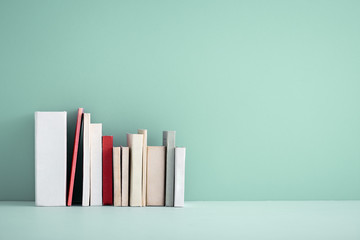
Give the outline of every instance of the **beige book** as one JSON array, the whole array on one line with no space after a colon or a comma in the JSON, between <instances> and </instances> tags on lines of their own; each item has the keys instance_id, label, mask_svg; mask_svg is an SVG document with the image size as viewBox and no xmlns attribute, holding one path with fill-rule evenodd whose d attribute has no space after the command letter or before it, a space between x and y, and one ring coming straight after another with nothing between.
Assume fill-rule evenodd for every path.
<instances>
[{"instance_id":1,"label":"beige book","mask_svg":"<svg viewBox=\"0 0 360 240\"><path fill-rule=\"evenodd\" d=\"M147 206L165 206L165 162L166 146L148 146L147 172Z\"/></svg>"},{"instance_id":2,"label":"beige book","mask_svg":"<svg viewBox=\"0 0 360 240\"><path fill-rule=\"evenodd\" d=\"M121 173L120 168L121 158L120 160L121 148L119 147L113 147L113 179L114 185L113 183L114 201L114 206L121 206Z\"/></svg>"},{"instance_id":3,"label":"beige book","mask_svg":"<svg viewBox=\"0 0 360 240\"><path fill-rule=\"evenodd\" d=\"M129 201L128 203L129 197L129 147L121 147L121 196L122 194L121 201L121 206L129 206Z\"/></svg>"},{"instance_id":4,"label":"beige book","mask_svg":"<svg viewBox=\"0 0 360 240\"><path fill-rule=\"evenodd\" d=\"M143 169L142 176L142 206L146 206L146 202L147 186L146 182L147 178L147 130L145 129L138 129L138 133L141 134L143 134L143 148L142 155L143 153L142 160L142 171Z\"/></svg>"},{"instance_id":5,"label":"beige book","mask_svg":"<svg viewBox=\"0 0 360 240\"><path fill-rule=\"evenodd\" d=\"M130 152L130 206L142 206L142 167L143 135L141 134L127 134L127 141Z\"/></svg>"}]
</instances>

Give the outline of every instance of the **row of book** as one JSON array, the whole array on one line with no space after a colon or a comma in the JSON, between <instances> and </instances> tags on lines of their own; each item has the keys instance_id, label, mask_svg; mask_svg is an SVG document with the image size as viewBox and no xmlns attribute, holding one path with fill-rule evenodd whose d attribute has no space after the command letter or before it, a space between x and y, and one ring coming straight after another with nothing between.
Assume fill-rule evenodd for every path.
<instances>
[{"instance_id":1,"label":"row of book","mask_svg":"<svg viewBox=\"0 0 360 240\"><path fill-rule=\"evenodd\" d=\"M81 206L100 206L104 205L123 206L157 206L180 207L184 206L185 172L185 156L186 148L175 146L175 131L163 131L163 146L147 146L147 129L139 129L137 134L127 134L127 146L113 146L113 136L102 136L102 123L91 123L91 113L84 113L83 107L78 110L71 163L68 180L67 175L67 112L35 112L35 206L73 206L73 195L81 196ZM80 182L81 186L80 194L76 187ZM76 174L81 170L81 175Z\"/></svg>"}]
</instances>

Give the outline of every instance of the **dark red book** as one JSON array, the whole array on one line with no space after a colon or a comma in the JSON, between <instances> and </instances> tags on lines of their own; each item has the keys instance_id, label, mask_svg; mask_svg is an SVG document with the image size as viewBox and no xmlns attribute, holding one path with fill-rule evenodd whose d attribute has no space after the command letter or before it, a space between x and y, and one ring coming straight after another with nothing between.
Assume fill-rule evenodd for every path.
<instances>
[{"instance_id":1,"label":"dark red book","mask_svg":"<svg viewBox=\"0 0 360 240\"><path fill-rule=\"evenodd\" d=\"M113 136L103 136L102 139L102 180L103 187L102 185L103 192L102 190L103 205L113 205Z\"/></svg>"},{"instance_id":2,"label":"dark red book","mask_svg":"<svg viewBox=\"0 0 360 240\"><path fill-rule=\"evenodd\" d=\"M75 175L77 160L79 144L80 132L82 120L83 112L83 108L79 108L78 110L76 126L75 133L74 145L73 152L72 160L71 171L69 186L68 197L67 202L67 206L71 206L72 205L73 193L74 185Z\"/></svg>"}]
</instances>

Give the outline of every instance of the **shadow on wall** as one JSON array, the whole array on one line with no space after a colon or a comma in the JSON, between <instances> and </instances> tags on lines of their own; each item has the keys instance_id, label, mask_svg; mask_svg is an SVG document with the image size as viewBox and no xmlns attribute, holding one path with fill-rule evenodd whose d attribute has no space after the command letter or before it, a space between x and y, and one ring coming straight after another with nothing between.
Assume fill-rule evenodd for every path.
<instances>
[{"instance_id":1,"label":"shadow on wall","mask_svg":"<svg viewBox=\"0 0 360 240\"><path fill-rule=\"evenodd\" d=\"M0 123L4 126L8 126L3 128L1 133L0 150L1 155L0 168L0 200L34 200L35 196L35 178L34 169L35 165L34 138L34 113L28 113L20 115L14 116L10 119L4 120Z\"/></svg>"},{"instance_id":2,"label":"shadow on wall","mask_svg":"<svg viewBox=\"0 0 360 240\"><path fill-rule=\"evenodd\" d=\"M35 119L34 112L30 112L7 120L2 120L1 124L8 127L4 128L2 132L2 142L0 142L0 151L1 155L0 168L0 200L7 201L20 200L27 201L31 201L35 200ZM67 112L67 184L69 181L72 157L75 131L77 112L76 110ZM74 204L81 204L82 184L82 141L80 141L77 167L76 172L73 201Z\"/></svg>"}]
</instances>

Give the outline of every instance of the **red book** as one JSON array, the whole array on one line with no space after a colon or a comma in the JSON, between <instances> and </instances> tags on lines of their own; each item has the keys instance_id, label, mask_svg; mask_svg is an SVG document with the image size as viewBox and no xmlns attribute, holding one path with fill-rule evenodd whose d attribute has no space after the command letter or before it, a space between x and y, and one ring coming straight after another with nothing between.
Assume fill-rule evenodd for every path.
<instances>
[{"instance_id":1,"label":"red book","mask_svg":"<svg viewBox=\"0 0 360 240\"><path fill-rule=\"evenodd\" d=\"M113 162L112 164L113 158L113 136L103 136L102 139L102 181L103 187L102 185L103 192L102 190L103 205L113 205Z\"/></svg>"},{"instance_id":2,"label":"red book","mask_svg":"<svg viewBox=\"0 0 360 240\"><path fill-rule=\"evenodd\" d=\"M75 173L77 160L79 144L80 132L82 119L83 113L83 108L79 108L78 111L76 126L74 144L73 153L72 162L70 179L68 197L67 202L67 206L71 206L72 205L73 191L74 187Z\"/></svg>"}]
</instances>

